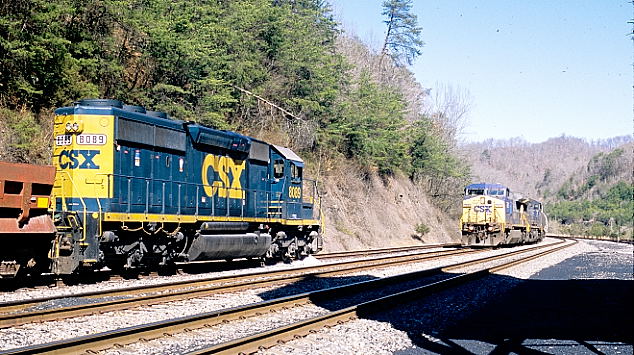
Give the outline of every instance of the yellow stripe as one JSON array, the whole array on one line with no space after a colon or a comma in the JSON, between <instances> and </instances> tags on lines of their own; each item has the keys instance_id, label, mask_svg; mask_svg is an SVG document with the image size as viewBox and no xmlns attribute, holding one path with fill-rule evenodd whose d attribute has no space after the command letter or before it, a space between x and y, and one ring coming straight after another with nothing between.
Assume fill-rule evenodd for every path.
<instances>
[{"instance_id":1,"label":"yellow stripe","mask_svg":"<svg viewBox=\"0 0 634 355\"><path fill-rule=\"evenodd\" d=\"M126 213L115 213L109 212L104 214L104 221L135 222L161 222L184 223L190 223L214 221L220 221L224 222L228 221L235 222L275 223L278 223L288 225L314 225L319 224L319 220L305 219L292 219L270 218L256 218L238 217L216 216L204 216L182 215L147 214L137 213L128 214Z\"/></svg>"}]
</instances>

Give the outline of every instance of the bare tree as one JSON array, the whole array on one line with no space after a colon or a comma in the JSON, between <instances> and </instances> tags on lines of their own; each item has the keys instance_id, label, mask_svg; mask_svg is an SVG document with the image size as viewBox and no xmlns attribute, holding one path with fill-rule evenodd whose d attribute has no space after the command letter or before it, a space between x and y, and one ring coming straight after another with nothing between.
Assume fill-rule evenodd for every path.
<instances>
[{"instance_id":1,"label":"bare tree","mask_svg":"<svg viewBox=\"0 0 634 355\"><path fill-rule=\"evenodd\" d=\"M431 90L431 95L427 96L424 115L433 119L444 139L449 142L455 142L458 136L463 130L466 124L468 114L472 107L472 99L469 92L465 89L459 88L455 88L450 85L439 84L436 88Z\"/></svg>"}]
</instances>

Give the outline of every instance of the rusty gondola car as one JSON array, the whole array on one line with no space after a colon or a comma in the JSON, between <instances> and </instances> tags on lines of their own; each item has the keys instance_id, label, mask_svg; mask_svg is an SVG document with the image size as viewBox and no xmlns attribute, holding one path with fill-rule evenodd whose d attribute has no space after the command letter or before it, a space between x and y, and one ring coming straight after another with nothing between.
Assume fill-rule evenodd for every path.
<instances>
[{"instance_id":1,"label":"rusty gondola car","mask_svg":"<svg viewBox=\"0 0 634 355\"><path fill-rule=\"evenodd\" d=\"M48 252L56 231L53 221L48 212L51 191L54 183L55 175L55 168L51 166L39 166L35 165L0 162L0 241L2 245L0 249L0 278L15 277L19 272L32 274L46 272L49 268Z\"/></svg>"}]
</instances>

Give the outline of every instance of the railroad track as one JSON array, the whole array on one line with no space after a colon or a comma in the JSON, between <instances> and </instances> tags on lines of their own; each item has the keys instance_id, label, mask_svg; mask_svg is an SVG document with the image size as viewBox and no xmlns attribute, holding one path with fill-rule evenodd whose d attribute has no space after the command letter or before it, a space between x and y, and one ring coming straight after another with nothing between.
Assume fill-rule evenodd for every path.
<instances>
[{"instance_id":1,"label":"railroad track","mask_svg":"<svg viewBox=\"0 0 634 355\"><path fill-rule=\"evenodd\" d=\"M228 322L255 316L260 317L284 309L351 295L366 290L388 287L421 279L442 275L444 279L415 286L389 294L362 301L347 307L294 323L242 338L216 344L194 352L198 354L207 353L249 353L263 347L274 346L279 341L291 339L295 336L302 336L315 329L349 320L391 307L398 304L483 277L492 273L542 256L572 245L577 242L560 241L554 244L542 245L494 256L432 269L372 280L279 298L239 307L120 329L112 331L18 349L9 350L3 353L11 354L69 352L73 353L111 349L122 345L155 339L194 329L204 329ZM471 271L455 275L448 273L485 263L495 262L511 257L516 259L475 271Z\"/></svg>"},{"instance_id":2,"label":"railroad track","mask_svg":"<svg viewBox=\"0 0 634 355\"><path fill-rule=\"evenodd\" d=\"M479 252L483 250L459 249L431 252L418 252L405 255L380 257L371 259L346 261L320 265L272 271L268 270L240 275L224 276L166 283L156 285L131 287L103 291L87 292L77 294L24 300L0 303L0 329L34 322L49 321L106 312L123 310L143 306L208 296L219 293L233 292L256 287L264 287L294 282L311 277L326 277L367 270L394 266L407 263L427 261L445 257ZM70 297L87 299L91 302L71 306L29 311L29 309L46 303L50 304ZM97 299L108 299L101 302Z\"/></svg>"},{"instance_id":3,"label":"railroad track","mask_svg":"<svg viewBox=\"0 0 634 355\"><path fill-rule=\"evenodd\" d=\"M316 254L313 256L319 260L324 260L336 258L351 257L365 257L380 254L389 254L393 253L417 251L422 250L434 248L442 248L461 247L461 243L451 243L447 244L434 244L422 246L395 247L387 248L364 250L337 252L318 254Z\"/></svg>"},{"instance_id":4,"label":"railroad track","mask_svg":"<svg viewBox=\"0 0 634 355\"><path fill-rule=\"evenodd\" d=\"M141 273L126 275L113 274L109 271L98 271L79 279L75 277L65 278L60 278L58 275L48 274L41 275L37 278L30 278L22 280L0 280L0 285L2 291L9 292L19 288L36 289L48 289L52 287L62 287L68 284L73 285L78 283L93 284L110 280L145 279L159 278L163 277L157 272ZM448 243L444 244L432 244L420 246L396 247L349 251L317 254L313 255L314 259L324 260L374 256L383 254L388 255L398 253L414 252L437 248L447 248L460 247L460 243ZM177 268L174 271L181 274L226 271L237 269L251 268L261 266L261 262L254 260L248 260L236 260L231 262L221 261L208 261L188 263L176 263Z\"/></svg>"}]
</instances>

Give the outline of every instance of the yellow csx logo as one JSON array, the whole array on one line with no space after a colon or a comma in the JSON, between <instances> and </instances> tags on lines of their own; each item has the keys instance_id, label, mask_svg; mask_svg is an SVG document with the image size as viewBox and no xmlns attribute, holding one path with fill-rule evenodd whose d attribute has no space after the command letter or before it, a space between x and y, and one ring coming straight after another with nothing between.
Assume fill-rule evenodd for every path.
<instances>
[{"instance_id":1,"label":"yellow csx logo","mask_svg":"<svg viewBox=\"0 0 634 355\"><path fill-rule=\"evenodd\" d=\"M293 198L298 199L301 197L301 187L297 186L290 186L289 189L288 194L289 198Z\"/></svg>"},{"instance_id":2,"label":"yellow csx logo","mask_svg":"<svg viewBox=\"0 0 634 355\"><path fill-rule=\"evenodd\" d=\"M242 189L240 179L242 173L245 168L245 161L237 161L225 156L218 156L209 154L204 159L202 169L202 181L204 190L207 195L211 197L217 194L220 198L226 198L245 199L245 193ZM220 180L210 183L208 173L210 166L217 173Z\"/></svg>"}]
</instances>

